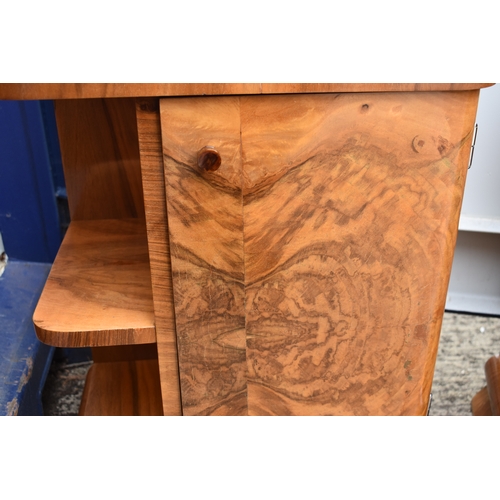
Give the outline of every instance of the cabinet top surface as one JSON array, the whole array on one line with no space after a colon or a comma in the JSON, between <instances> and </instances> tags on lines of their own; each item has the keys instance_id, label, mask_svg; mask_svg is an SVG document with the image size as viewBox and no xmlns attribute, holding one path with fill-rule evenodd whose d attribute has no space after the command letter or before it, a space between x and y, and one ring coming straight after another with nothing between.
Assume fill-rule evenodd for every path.
<instances>
[{"instance_id":1,"label":"cabinet top surface","mask_svg":"<svg viewBox=\"0 0 500 500\"><path fill-rule=\"evenodd\" d=\"M63 99L98 98L143 97L210 95L296 93L379 92L445 91L458 91L478 89L494 85L490 83L345 83L186 83L136 83L132 84L118 83L37 83L21 84L8 83L0 85L0 100Z\"/></svg>"}]
</instances>

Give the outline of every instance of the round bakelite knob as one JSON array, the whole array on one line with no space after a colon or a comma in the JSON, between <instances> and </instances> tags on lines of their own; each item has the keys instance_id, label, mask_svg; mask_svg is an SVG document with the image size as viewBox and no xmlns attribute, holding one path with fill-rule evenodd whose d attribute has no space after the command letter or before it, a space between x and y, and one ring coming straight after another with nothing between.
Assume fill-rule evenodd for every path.
<instances>
[{"instance_id":1,"label":"round bakelite knob","mask_svg":"<svg viewBox=\"0 0 500 500\"><path fill-rule=\"evenodd\" d=\"M221 163L221 158L219 153L214 147L210 146L205 146L198 152L197 159L197 163L199 168L207 171L216 171L220 167Z\"/></svg>"}]
</instances>

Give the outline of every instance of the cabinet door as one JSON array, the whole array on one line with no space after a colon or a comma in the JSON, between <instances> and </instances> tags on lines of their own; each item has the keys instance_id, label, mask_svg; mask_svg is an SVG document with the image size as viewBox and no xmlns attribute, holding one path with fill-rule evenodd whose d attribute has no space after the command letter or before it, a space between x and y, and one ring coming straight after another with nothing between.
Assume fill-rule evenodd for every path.
<instances>
[{"instance_id":1,"label":"cabinet door","mask_svg":"<svg viewBox=\"0 0 500 500\"><path fill-rule=\"evenodd\" d=\"M239 97L230 97L223 99L198 98L165 100L161 102L162 131L174 302L183 413L187 415L200 414L247 414L246 346L245 341L243 223L241 177L240 124ZM206 171L197 165L197 153L207 145L216 148L221 157L221 167L216 171Z\"/></svg>"},{"instance_id":2,"label":"cabinet door","mask_svg":"<svg viewBox=\"0 0 500 500\"><path fill-rule=\"evenodd\" d=\"M426 414L471 142L478 91L439 93L391 93L182 98L161 100L161 116L167 204L183 414L375 415ZM206 147L214 148L220 156L220 167L215 170L198 155Z\"/></svg>"}]
</instances>

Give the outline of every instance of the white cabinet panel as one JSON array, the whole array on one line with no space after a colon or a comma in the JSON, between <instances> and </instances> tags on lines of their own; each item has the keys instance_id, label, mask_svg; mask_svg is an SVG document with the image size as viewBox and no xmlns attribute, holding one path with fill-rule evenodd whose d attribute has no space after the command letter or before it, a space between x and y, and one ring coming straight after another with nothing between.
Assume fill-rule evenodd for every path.
<instances>
[{"instance_id":1,"label":"white cabinet panel","mask_svg":"<svg viewBox=\"0 0 500 500\"><path fill-rule=\"evenodd\" d=\"M500 83L494 86L481 90L477 115L478 132L472 166L468 173L456 247L446 306L447 310L494 315L500 315Z\"/></svg>"},{"instance_id":2,"label":"white cabinet panel","mask_svg":"<svg viewBox=\"0 0 500 500\"><path fill-rule=\"evenodd\" d=\"M446 305L446 310L459 311L492 315L500 315L500 234L459 231Z\"/></svg>"},{"instance_id":3,"label":"white cabinet panel","mask_svg":"<svg viewBox=\"0 0 500 500\"><path fill-rule=\"evenodd\" d=\"M481 90L477 115L478 132L472 166L468 174L459 229L463 230L500 233L500 83Z\"/></svg>"}]
</instances>

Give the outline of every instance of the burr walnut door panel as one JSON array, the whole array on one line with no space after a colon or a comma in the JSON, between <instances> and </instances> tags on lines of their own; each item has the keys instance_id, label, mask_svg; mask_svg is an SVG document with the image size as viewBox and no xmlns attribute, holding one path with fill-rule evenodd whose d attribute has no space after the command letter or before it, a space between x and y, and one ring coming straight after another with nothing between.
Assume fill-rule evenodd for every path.
<instances>
[{"instance_id":1,"label":"burr walnut door panel","mask_svg":"<svg viewBox=\"0 0 500 500\"><path fill-rule=\"evenodd\" d=\"M478 91L176 98L162 100L160 106L173 287L183 414L315 415L372 415L425 414L427 409L471 143Z\"/></svg>"}]
</instances>

